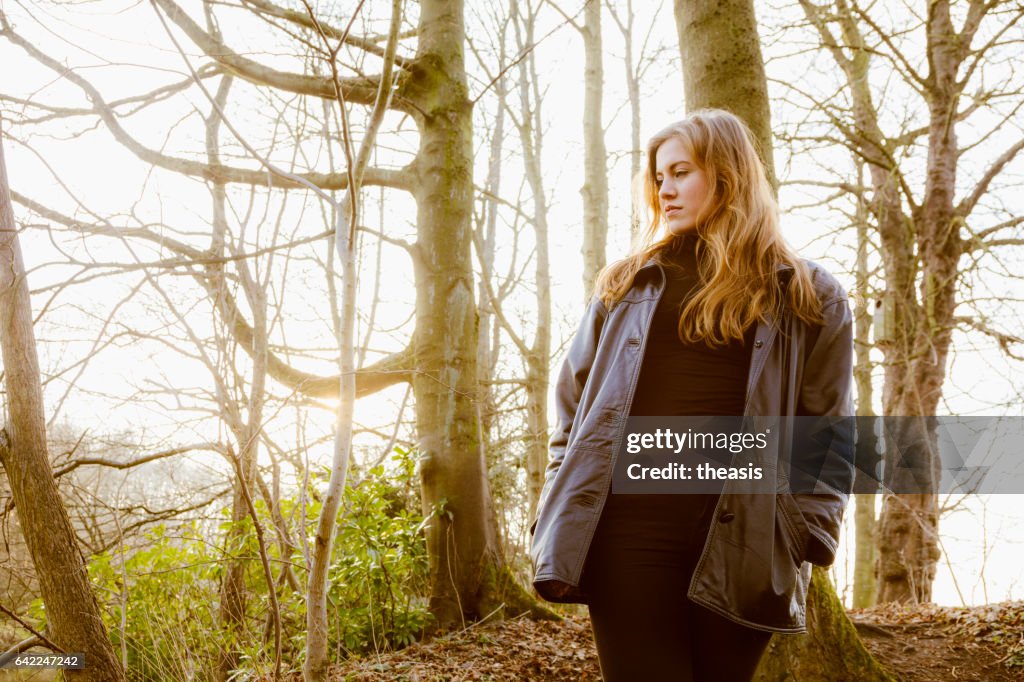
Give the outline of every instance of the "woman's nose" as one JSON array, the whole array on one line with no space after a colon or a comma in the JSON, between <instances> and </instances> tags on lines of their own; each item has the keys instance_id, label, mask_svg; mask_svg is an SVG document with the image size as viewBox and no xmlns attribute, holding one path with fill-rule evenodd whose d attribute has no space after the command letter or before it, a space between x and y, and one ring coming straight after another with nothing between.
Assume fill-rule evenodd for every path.
<instances>
[{"instance_id":1,"label":"woman's nose","mask_svg":"<svg viewBox=\"0 0 1024 682\"><path fill-rule=\"evenodd\" d=\"M659 196L664 197L672 197L675 193L673 185L669 181L665 180L659 189Z\"/></svg>"}]
</instances>

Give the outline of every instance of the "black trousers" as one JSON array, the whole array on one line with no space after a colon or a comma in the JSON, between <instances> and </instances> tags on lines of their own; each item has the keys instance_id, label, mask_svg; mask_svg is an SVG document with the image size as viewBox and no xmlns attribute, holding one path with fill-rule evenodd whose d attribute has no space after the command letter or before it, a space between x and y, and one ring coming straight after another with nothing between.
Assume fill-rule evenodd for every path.
<instances>
[{"instance_id":1,"label":"black trousers","mask_svg":"<svg viewBox=\"0 0 1024 682\"><path fill-rule=\"evenodd\" d=\"M735 623L687 599L686 592L710 526L717 495L637 495L609 494L585 563L581 583L589 598L588 606L603 679L607 682L644 681L749 682L772 634Z\"/></svg>"}]
</instances>

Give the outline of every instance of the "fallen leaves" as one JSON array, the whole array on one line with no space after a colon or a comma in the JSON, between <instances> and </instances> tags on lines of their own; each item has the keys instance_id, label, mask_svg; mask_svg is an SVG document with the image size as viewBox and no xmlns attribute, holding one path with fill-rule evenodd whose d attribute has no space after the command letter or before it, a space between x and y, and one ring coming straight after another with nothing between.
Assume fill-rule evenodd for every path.
<instances>
[{"instance_id":1,"label":"fallen leaves","mask_svg":"<svg viewBox=\"0 0 1024 682\"><path fill-rule=\"evenodd\" d=\"M516 680L597 682L602 678L587 615L568 615L561 621L533 621L524 616L500 622L488 622L379 656L349 660L331 669L330 681L387 682L482 681L503 682ZM929 682L947 680L986 682L1024 680L1024 602L1015 601L968 608L933 605L888 604L848 611L869 650L905 682ZM301 674L288 679L301 681Z\"/></svg>"},{"instance_id":2,"label":"fallen leaves","mask_svg":"<svg viewBox=\"0 0 1024 682\"><path fill-rule=\"evenodd\" d=\"M589 620L586 616L568 616L562 621L533 621L524 616L497 623L480 625L376 658L372 661L351 660L331 670L331 680L367 682L421 682L437 680L465 681L572 680L587 682L600 680L599 666L591 635Z\"/></svg>"}]
</instances>

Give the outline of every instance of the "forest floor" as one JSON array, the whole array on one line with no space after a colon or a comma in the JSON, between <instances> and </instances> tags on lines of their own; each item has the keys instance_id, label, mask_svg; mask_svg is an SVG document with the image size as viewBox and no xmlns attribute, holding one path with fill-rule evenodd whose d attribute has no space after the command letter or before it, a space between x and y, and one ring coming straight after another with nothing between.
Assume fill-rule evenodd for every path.
<instances>
[{"instance_id":1,"label":"forest floor","mask_svg":"<svg viewBox=\"0 0 1024 682\"><path fill-rule=\"evenodd\" d=\"M989 681L1024 680L1024 600L973 607L943 607L932 604L905 606L890 604L848 611L867 647L877 659L903 680L914 682L954 680Z\"/></svg>"},{"instance_id":2,"label":"forest floor","mask_svg":"<svg viewBox=\"0 0 1024 682\"><path fill-rule=\"evenodd\" d=\"M548 681L600 681L599 666L587 615L568 615L562 622L535 621L522 617L495 623L484 623L394 652L347 662L332 669L331 681L382 682L386 681L431 682L437 680ZM998 682L1024 679L1024 600L966 608L943 607L927 604L914 607L890 605L848 611L869 650L903 682L973 681Z\"/></svg>"}]
</instances>

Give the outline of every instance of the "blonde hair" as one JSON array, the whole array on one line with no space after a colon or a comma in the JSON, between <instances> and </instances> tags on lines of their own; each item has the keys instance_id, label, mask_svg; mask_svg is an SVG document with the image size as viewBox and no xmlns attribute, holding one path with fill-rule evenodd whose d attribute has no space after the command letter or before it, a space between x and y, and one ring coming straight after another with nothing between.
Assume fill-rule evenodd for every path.
<instances>
[{"instance_id":1,"label":"blonde hair","mask_svg":"<svg viewBox=\"0 0 1024 682\"><path fill-rule=\"evenodd\" d=\"M733 339L742 339L744 330L771 311L779 319L787 304L794 315L810 324L823 324L821 305L816 295L809 268L784 241L779 228L778 207L758 153L755 139L743 121L732 113L718 109L700 109L652 136L647 146L647 166L642 171L642 193L651 218L630 255L605 267L596 278L595 291L609 309L627 294L639 269L650 259L662 260L662 253L676 245L680 237L671 234L655 239L663 220L656 177L656 151L667 139L678 138L707 178L709 199L703 213L697 217L699 286L681 312L679 323L680 338L689 343L703 340L710 345L722 345ZM793 267L791 280L785 294L775 271L781 263Z\"/></svg>"}]
</instances>

